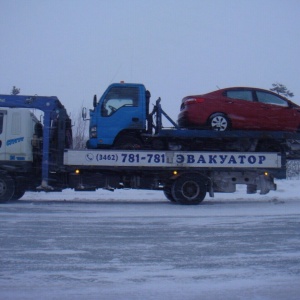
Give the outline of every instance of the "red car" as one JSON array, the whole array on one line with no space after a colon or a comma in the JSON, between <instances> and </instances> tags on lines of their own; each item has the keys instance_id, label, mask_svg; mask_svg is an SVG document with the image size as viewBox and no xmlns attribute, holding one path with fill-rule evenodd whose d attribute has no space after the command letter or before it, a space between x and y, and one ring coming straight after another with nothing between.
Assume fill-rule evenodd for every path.
<instances>
[{"instance_id":1,"label":"red car","mask_svg":"<svg viewBox=\"0 0 300 300\"><path fill-rule=\"evenodd\" d=\"M208 128L219 131L223 131L232 129L249 130L261 130L300 131L300 107L289 100L277 94L270 91L256 88L238 87L222 89L202 95L188 96L182 99L181 111L178 117L178 126L185 128Z\"/></svg>"}]
</instances>

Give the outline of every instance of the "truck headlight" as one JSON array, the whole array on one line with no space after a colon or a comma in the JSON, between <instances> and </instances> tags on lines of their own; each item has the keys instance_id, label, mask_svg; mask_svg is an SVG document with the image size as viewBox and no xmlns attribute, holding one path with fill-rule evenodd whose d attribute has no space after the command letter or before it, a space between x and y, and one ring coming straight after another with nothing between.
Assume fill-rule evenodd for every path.
<instances>
[{"instance_id":1,"label":"truck headlight","mask_svg":"<svg viewBox=\"0 0 300 300\"><path fill-rule=\"evenodd\" d=\"M90 128L90 138L94 138L97 137L97 126L94 126Z\"/></svg>"}]
</instances>

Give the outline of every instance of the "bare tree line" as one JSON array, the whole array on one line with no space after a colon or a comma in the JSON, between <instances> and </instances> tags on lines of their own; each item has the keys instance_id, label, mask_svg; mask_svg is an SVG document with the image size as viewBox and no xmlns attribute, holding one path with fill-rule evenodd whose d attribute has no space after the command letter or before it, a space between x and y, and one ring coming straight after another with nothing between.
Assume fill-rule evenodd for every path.
<instances>
[{"instance_id":1,"label":"bare tree line","mask_svg":"<svg viewBox=\"0 0 300 300\"><path fill-rule=\"evenodd\" d=\"M82 117L82 110L83 106L82 104L80 109L75 116L75 123L74 123L72 128L73 134L73 149L76 150L85 149L86 147L86 142L88 138L87 135L88 135L87 131L88 125L87 121L84 121Z\"/></svg>"}]
</instances>

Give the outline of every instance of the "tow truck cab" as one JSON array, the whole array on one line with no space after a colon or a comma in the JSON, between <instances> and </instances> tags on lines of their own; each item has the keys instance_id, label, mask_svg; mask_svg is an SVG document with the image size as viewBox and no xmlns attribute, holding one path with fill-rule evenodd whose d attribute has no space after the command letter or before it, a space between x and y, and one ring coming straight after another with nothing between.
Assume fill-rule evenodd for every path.
<instances>
[{"instance_id":1,"label":"tow truck cab","mask_svg":"<svg viewBox=\"0 0 300 300\"><path fill-rule=\"evenodd\" d=\"M90 111L89 139L87 143L87 148L93 149L100 148L108 148L116 144L118 140L123 136L134 136L137 132L141 133L146 131L147 123L147 117L149 113L149 105L150 93L146 90L144 85L140 84L115 83L110 85L98 101L94 97L94 109Z\"/></svg>"},{"instance_id":2,"label":"tow truck cab","mask_svg":"<svg viewBox=\"0 0 300 300\"><path fill-rule=\"evenodd\" d=\"M30 163L34 161L34 155L33 146L37 146L37 140L41 135L42 129L39 121L31 111L25 108L0 108L0 161L4 163L0 165L5 167L5 162L9 162L16 166L14 168L29 167Z\"/></svg>"}]
</instances>

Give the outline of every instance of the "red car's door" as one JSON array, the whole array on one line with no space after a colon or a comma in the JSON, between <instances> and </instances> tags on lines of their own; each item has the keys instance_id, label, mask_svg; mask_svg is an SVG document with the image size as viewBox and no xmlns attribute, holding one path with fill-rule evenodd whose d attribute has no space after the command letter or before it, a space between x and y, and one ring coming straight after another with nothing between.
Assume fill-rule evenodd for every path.
<instances>
[{"instance_id":1,"label":"red car's door","mask_svg":"<svg viewBox=\"0 0 300 300\"><path fill-rule=\"evenodd\" d=\"M257 102L254 102L252 90L240 89L235 90L227 90L226 95L225 102L227 106L228 115L231 121L233 129L237 129L254 130L259 128L258 115L258 111Z\"/></svg>"},{"instance_id":2,"label":"red car's door","mask_svg":"<svg viewBox=\"0 0 300 300\"><path fill-rule=\"evenodd\" d=\"M294 131L298 129L300 122L300 113L294 108L290 106L288 102L284 99L273 94L261 91L256 92L258 102L260 107L259 124L260 128L266 130Z\"/></svg>"}]
</instances>

